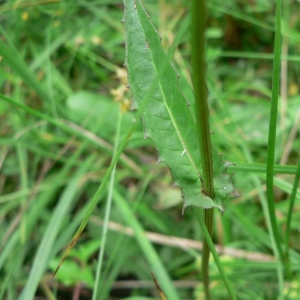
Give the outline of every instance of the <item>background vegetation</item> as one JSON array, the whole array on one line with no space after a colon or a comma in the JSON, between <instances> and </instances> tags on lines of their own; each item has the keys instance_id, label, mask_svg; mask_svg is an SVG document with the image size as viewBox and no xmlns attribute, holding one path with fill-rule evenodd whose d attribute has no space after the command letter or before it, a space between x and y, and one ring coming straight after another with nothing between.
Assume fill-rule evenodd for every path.
<instances>
[{"instance_id":1,"label":"background vegetation","mask_svg":"<svg viewBox=\"0 0 300 300\"><path fill-rule=\"evenodd\" d=\"M182 202L179 189L173 189L168 170L162 163L157 167L157 154L150 139L144 139L142 124L133 111L129 111L131 95L126 88L124 29L122 24L123 6L121 1L79 1L2 1L0 7L1 33L0 48L1 64L0 83L2 96L0 100L1 129L0 134L0 221L0 299L32 299L25 295L35 295L35 299L91 299L94 287L99 248L105 239L102 228L107 210L107 193L102 195L86 229L55 278L51 276L86 211L87 204L94 195L112 159L114 144L121 141L133 121L138 123L117 166L112 193L112 204L99 285L101 299L144 299L158 296L150 274L163 266L173 281L182 299L202 299L203 293L200 270L202 233L189 209L181 216ZM223 254L221 260L234 287L238 299L277 299L278 295L287 299L298 299L300 294L299 261L299 232L300 194L297 194L291 225L290 246L291 271L282 288L278 274L279 264L275 261L268 224L265 189L265 169L271 89L275 9L273 1L209 1L209 14L207 36L207 80L209 95L213 144L218 151L224 153L224 159L237 165L230 168L239 198L227 198L224 217L215 212L214 240ZM276 214L281 233L285 232L290 197L300 150L299 127L300 122L299 71L300 22L298 14L299 3L295 1L284 1L282 22L283 40L282 50L280 114L276 149L275 184ZM193 104L193 93L191 88L188 1L143 1L162 38L163 47L172 55L172 61L181 77L179 83L187 99ZM213 299L226 299L227 293L213 260L210 266ZM153 252L159 256L159 262L153 260Z\"/></svg>"}]
</instances>

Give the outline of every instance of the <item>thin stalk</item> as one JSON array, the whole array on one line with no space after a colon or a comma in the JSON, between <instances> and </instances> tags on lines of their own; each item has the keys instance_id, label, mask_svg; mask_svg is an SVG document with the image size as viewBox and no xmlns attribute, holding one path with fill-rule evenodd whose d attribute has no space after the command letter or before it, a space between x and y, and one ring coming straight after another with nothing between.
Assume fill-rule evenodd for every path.
<instances>
[{"instance_id":1,"label":"thin stalk","mask_svg":"<svg viewBox=\"0 0 300 300\"><path fill-rule=\"evenodd\" d=\"M229 281L223 268L220 260L212 240L209 232L208 232L206 224L204 223L202 215L198 208L194 208L194 212L196 216L204 234L205 238L214 258L216 264L219 270L221 276L226 287L231 298L232 299L236 299L236 297L233 289Z\"/></svg>"},{"instance_id":2,"label":"thin stalk","mask_svg":"<svg viewBox=\"0 0 300 300\"><path fill-rule=\"evenodd\" d=\"M105 264L105 269L102 274L102 277L105 278L105 281L102 281L101 287L101 294L100 294L98 299L96 300L105 300L107 299L113 282L115 277L114 276L114 271L111 271L115 268L113 266L117 260L117 256L120 255L119 249L120 250L121 249L121 245L125 242L125 236L126 236L124 232L122 232L116 240L114 246L114 248ZM154 174L154 172L149 172L145 177L143 180L143 183L135 200L135 204L131 210L134 215L135 215L137 208L142 200L145 193Z\"/></svg>"},{"instance_id":3,"label":"thin stalk","mask_svg":"<svg viewBox=\"0 0 300 300\"><path fill-rule=\"evenodd\" d=\"M297 192L299 182L300 178L300 156L299 158L297 167L297 171L294 180L292 191L290 198L289 207L286 224L286 234L285 238L286 254L286 259L288 263L288 270L289 268L290 263L289 260L289 254L288 256L289 251L289 247L290 231L292 215L293 210Z\"/></svg>"},{"instance_id":4,"label":"thin stalk","mask_svg":"<svg viewBox=\"0 0 300 300\"><path fill-rule=\"evenodd\" d=\"M152 244L148 239L145 234L144 230L142 226L135 216L127 201L116 188L113 192L113 199L117 205L119 210L120 214L124 220L132 229L135 235L136 241L148 262L149 265L157 280L161 286L168 300L178 300L180 299L177 291L173 284L171 279L158 254L156 250Z\"/></svg>"},{"instance_id":5,"label":"thin stalk","mask_svg":"<svg viewBox=\"0 0 300 300\"><path fill-rule=\"evenodd\" d=\"M266 166L265 164L251 163L239 163L237 162L235 167L234 170L237 171L244 171L258 173L266 173ZM297 170L297 168L296 166L286 165L282 165L274 164L274 173L277 174L296 174Z\"/></svg>"},{"instance_id":6,"label":"thin stalk","mask_svg":"<svg viewBox=\"0 0 300 300\"><path fill-rule=\"evenodd\" d=\"M274 54L273 70L272 83L272 98L270 111L269 132L268 139L267 162L266 178L267 196L268 209L270 218L271 226L279 256L282 262L284 260L283 253L281 246L281 239L278 230L275 213L274 196L273 184L274 178L275 145L276 141L276 130L277 126L278 106L279 88L280 74L281 45L281 0L277 0L276 9L275 33Z\"/></svg>"},{"instance_id":7,"label":"thin stalk","mask_svg":"<svg viewBox=\"0 0 300 300\"><path fill-rule=\"evenodd\" d=\"M212 152L209 125L209 113L207 101L207 91L205 79L205 33L206 11L206 5L205 0L193 0L191 10L192 19L191 30L192 62L192 77L195 96L196 113L198 128L198 134L200 154L202 163L202 180L203 192L210 198L214 199L213 176L213 169ZM203 245L202 266L203 281L206 299L211 299L209 288L209 271L208 269L210 252L206 238ZM212 235L213 223L213 209L209 209L204 211L204 218L207 229L210 236Z\"/></svg>"},{"instance_id":8,"label":"thin stalk","mask_svg":"<svg viewBox=\"0 0 300 300\"><path fill-rule=\"evenodd\" d=\"M260 201L265 217L268 230L271 244L270 244L272 249L273 249L275 256L275 257L279 257L279 253L276 244L273 232L271 228L270 214L269 213L267 201L267 197L262 188L261 180L258 178L261 177L259 173L256 173L251 176L256 187ZM282 268L283 270L281 261L277 260L276 263L276 269L278 280L278 289L280 297L283 295L284 285L283 275ZM248 148L246 145L242 145L243 152L247 161L252 164L253 162L253 158Z\"/></svg>"},{"instance_id":9,"label":"thin stalk","mask_svg":"<svg viewBox=\"0 0 300 300\"><path fill-rule=\"evenodd\" d=\"M93 291L93 295L92 300L94 300L98 299L99 295L99 285L101 274L105 247L106 243L106 239L111 208L112 203L112 199L114 184L115 179L116 165L115 165L110 176L109 188L108 193L105 212L105 216L102 231L102 238L101 245L99 251L97 267L96 274L95 282ZM115 142L113 156L115 156L118 148L120 136L120 131L122 119L122 113L120 108L119 111L117 126Z\"/></svg>"}]
</instances>

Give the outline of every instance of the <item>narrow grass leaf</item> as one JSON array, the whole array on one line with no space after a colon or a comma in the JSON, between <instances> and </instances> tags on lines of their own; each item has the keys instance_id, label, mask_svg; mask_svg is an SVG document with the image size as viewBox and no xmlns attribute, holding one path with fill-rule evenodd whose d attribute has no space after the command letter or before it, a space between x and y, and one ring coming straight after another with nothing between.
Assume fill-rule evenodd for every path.
<instances>
[{"instance_id":1,"label":"narrow grass leaf","mask_svg":"<svg viewBox=\"0 0 300 300\"><path fill-rule=\"evenodd\" d=\"M249 164L251 163L244 164L246 163L237 163L236 168L235 166L235 171L244 171L258 173L266 173L266 166L265 164L253 163ZM274 164L274 174L296 174L297 170L297 168L296 166L288 165L282 165Z\"/></svg>"},{"instance_id":2,"label":"narrow grass leaf","mask_svg":"<svg viewBox=\"0 0 300 300\"><path fill-rule=\"evenodd\" d=\"M298 161L297 171L295 175L294 181L290 198L286 226L286 251L288 252L289 247L290 229L292 217L293 210L295 202L299 184L300 176L300 157Z\"/></svg>"},{"instance_id":3,"label":"narrow grass leaf","mask_svg":"<svg viewBox=\"0 0 300 300\"><path fill-rule=\"evenodd\" d=\"M101 245L99 250L97 267L95 280L93 292L93 298L91 299L95 300L99 298L98 296L100 292L99 285L99 280L100 282L103 260L105 250L106 240L108 228L108 224L110 216L112 202L112 198L114 186L116 168L116 164L112 171L110 178L109 187L106 204L104 223L103 226L101 240ZM123 112L119 111L118 120L116 128L116 135L114 149L114 155L115 155L118 148L120 136L120 132L122 119L122 113Z\"/></svg>"},{"instance_id":4,"label":"narrow grass leaf","mask_svg":"<svg viewBox=\"0 0 300 300\"><path fill-rule=\"evenodd\" d=\"M90 161L95 157L91 157L88 163L83 164L81 168L77 172L74 177L70 182L61 196L59 201L53 213L49 222L43 238L37 251L29 277L25 287L19 299L22 300L33 299L38 285L41 277L43 273L47 267L56 237L63 221L64 217L68 212L72 204L74 197L78 191L79 181L86 170L90 165Z\"/></svg>"},{"instance_id":5,"label":"narrow grass leaf","mask_svg":"<svg viewBox=\"0 0 300 300\"><path fill-rule=\"evenodd\" d=\"M3 61L7 63L14 71L18 73L21 78L30 86L34 89L38 96L42 99L50 102L50 98L46 92L46 88L38 80L34 73L31 71L22 58L19 54L19 53L15 51L15 49L7 45L2 41L0 39L0 52L3 57Z\"/></svg>"},{"instance_id":6,"label":"narrow grass leaf","mask_svg":"<svg viewBox=\"0 0 300 300\"><path fill-rule=\"evenodd\" d=\"M223 268L217 252L214 245L209 233L204 222L202 213L201 213L199 209L194 208L194 212L201 227L205 237L206 241L215 260L215 261L225 285L230 296L230 299L237 299L231 284Z\"/></svg>"},{"instance_id":7,"label":"narrow grass leaf","mask_svg":"<svg viewBox=\"0 0 300 300\"><path fill-rule=\"evenodd\" d=\"M276 3L275 37L274 52L273 74L272 79L272 98L270 111L269 130L268 140L267 159L266 180L267 192L267 196L268 210L272 229L279 257L283 262L283 252L281 246L281 238L279 234L276 219L275 213L274 196L274 177L274 172L276 137L277 120L278 112L279 84L280 78L280 68L281 46L281 0L277 0Z\"/></svg>"},{"instance_id":8,"label":"narrow grass leaf","mask_svg":"<svg viewBox=\"0 0 300 300\"><path fill-rule=\"evenodd\" d=\"M153 246L147 238L141 225L135 217L131 210L126 201L116 189L114 192L114 199L121 213L125 220L132 228L135 234L136 240L144 254L151 268L149 271L150 274L151 270L155 275L158 280L168 299L177 300L179 299L178 293L174 287L170 278L166 270Z\"/></svg>"},{"instance_id":9,"label":"narrow grass leaf","mask_svg":"<svg viewBox=\"0 0 300 300\"><path fill-rule=\"evenodd\" d=\"M153 273L151 274L156 287L156 288L161 300L167 300L166 296L165 295L157 281Z\"/></svg>"}]
</instances>

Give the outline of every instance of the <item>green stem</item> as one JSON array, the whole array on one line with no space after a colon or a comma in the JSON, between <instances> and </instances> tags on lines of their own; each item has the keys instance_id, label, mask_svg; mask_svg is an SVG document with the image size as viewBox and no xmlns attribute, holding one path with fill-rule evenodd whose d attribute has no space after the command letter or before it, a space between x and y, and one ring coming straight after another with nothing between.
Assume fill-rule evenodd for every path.
<instances>
[{"instance_id":1,"label":"green stem","mask_svg":"<svg viewBox=\"0 0 300 300\"><path fill-rule=\"evenodd\" d=\"M207 101L207 91L205 79L205 33L206 11L206 5L205 0L195 0L192 2L191 13L192 17L191 32L192 36L191 40L192 52L192 75L195 97L197 123L198 125L198 135L202 165L202 180L203 192L212 199L214 199L213 174L213 167L212 152L209 125L209 113ZM206 299L212 299L209 290L209 272L208 268L210 251L206 239L204 241L202 261L202 269L204 286L206 297ZM209 209L204 212L205 223L210 236L212 235L213 223L213 209Z\"/></svg>"},{"instance_id":2,"label":"green stem","mask_svg":"<svg viewBox=\"0 0 300 300\"><path fill-rule=\"evenodd\" d=\"M105 216L102 231L101 240L101 244L98 255L98 260L95 279L94 285L93 292L92 300L98 299L100 291L99 285L100 281L103 262L105 248L106 244L106 240L110 215L112 203L112 198L114 186L116 169L116 165L115 164L110 177L109 187L108 191L107 200L105 211ZM116 130L116 135L113 154L115 156L118 148L120 136L120 131L122 120L122 113L120 107L119 111Z\"/></svg>"},{"instance_id":3,"label":"green stem","mask_svg":"<svg viewBox=\"0 0 300 300\"><path fill-rule=\"evenodd\" d=\"M202 271L204 287L205 294L207 299L211 299L211 297L209 287L209 264L210 248L207 242L207 241L206 237L203 242L202 264ZM212 236L213 222L213 217L214 213L213 209L209 209L204 211L204 220L209 236Z\"/></svg>"},{"instance_id":4,"label":"green stem","mask_svg":"<svg viewBox=\"0 0 300 300\"><path fill-rule=\"evenodd\" d=\"M290 198L289 207L287 218L286 227L286 235L285 239L286 251L286 255L285 253L286 258L288 273L290 273L290 269L289 252L289 247L290 231L292 215L294 205L298 188L298 186L300 178L300 157L298 161L297 171L295 175L293 186Z\"/></svg>"},{"instance_id":5,"label":"green stem","mask_svg":"<svg viewBox=\"0 0 300 300\"><path fill-rule=\"evenodd\" d=\"M196 216L204 234L205 239L211 251L214 258L216 264L219 270L220 274L227 289L231 299L236 299L236 297L233 289L229 281L223 268L220 260L214 245L212 241L211 237L206 225L203 220L203 216L199 210L200 209L194 208L194 212Z\"/></svg>"},{"instance_id":6,"label":"green stem","mask_svg":"<svg viewBox=\"0 0 300 300\"><path fill-rule=\"evenodd\" d=\"M278 230L275 213L274 196L273 186L274 176L275 147L278 109L279 86L280 72L281 41L281 0L277 0L276 11L275 33L274 54L273 72L272 83L272 97L270 113L269 132L268 139L267 162L266 180L268 208L270 219L272 229L275 241L276 247L278 251L281 262L284 258L281 246L281 239Z\"/></svg>"},{"instance_id":7,"label":"green stem","mask_svg":"<svg viewBox=\"0 0 300 300\"><path fill-rule=\"evenodd\" d=\"M292 191L290 198L289 208L287 218L286 227L287 225L286 232L286 246L288 250L288 246L290 234L290 229L292 214L295 201L298 187L299 182L300 178L300 157L298 161L297 171L295 175Z\"/></svg>"}]
</instances>

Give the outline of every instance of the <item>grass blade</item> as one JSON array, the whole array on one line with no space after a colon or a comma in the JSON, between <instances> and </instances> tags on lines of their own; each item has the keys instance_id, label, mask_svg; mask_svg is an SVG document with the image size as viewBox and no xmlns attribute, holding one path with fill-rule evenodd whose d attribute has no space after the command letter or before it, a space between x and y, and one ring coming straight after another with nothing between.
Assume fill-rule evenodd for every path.
<instances>
[{"instance_id":1,"label":"grass blade","mask_svg":"<svg viewBox=\"0 0 300 300\"><path fill-rule=\"evenodd\" d=\"M86 163L81 166L62 194L58 203L53 213L49 222L43 238L37 251L30 274L28 280L24 289L19 299L24 299L25 300L29 299L33 299L38 285L41 277L49 262L49 259L51 255L54 242L63 221L64 217L68 212L71 206L75 196L78 192L79 182L82 176L86 171L94 157L91 157Z\"/></svg>"},{"instance_id":2,"label":"grass blade","mask_svg":"<svg viewBox=\"0 0 300 300\"><path fill-rule=\"evenodd\" d=\"M297 192L300 178L300 157L298 161L297 171L295 175L294 182L292 189L292 192L290 196L289 206L286 224L286 236L285 240L286 248L286 253L288 253L289 245L290 234L292 215L293 210Z\"/></svg>"},{"instance_id":3,"label":"grass blade","mask_svg":"<svg viewBox=\"0 0 300 300\"><path fill-rule=\"evenodd\" d=\"M272 98L270 112L269 131L268 138L267 161L266 180L268 209L273 233L278 253L281 260L284 261L283 252L281 246L281 240L278 229L275 215L274 194L273 187L274 189L274 171L275 153L276 131L277 126L278 106L279 91L280 69L281 43L281 0L277 0L276 9L275 33L274 56L273 70L272 85Z\"/></svg>"},{"instance_id":4,"label":"grass blade","mask_svg":"<svg viewBox=\"0 0 300 300\"><path fill-rule=\"evenodd\" d=\"M218 269L226 287L231 298L232 299L236 299L236 297L233 289L229 281L220 261L218 254L215 248L209 232L208 231L205 224L203 220L203 216L201 212L198 209L194 208L194 212L201 227L208 245L217 265Z\"/></svg>"},{"instance_id":5,"label":"grass blade","mask_svg":"<svg viewBox=\"0 0 300 300\"><path fill-rule=\"evenodd\" d=\"M38 81L38 80L34 74L28 67L19 54L14 48L7 46L4 42L0 40L0 52L3 57L4 62L7 62L13 70L15 70L26 83L34 89L38 96L42 99L50 102L51 100L46 91L42 83Z\"/></svg>"},{"instance_id":6,"label":"grass blade","mask_svg":"<svg viewBox=\"0 0 300 300\"><path fill-rule=\"evenodd\" d=\"M109 189L106 204L105 216L104 221L102 233L101 245L99 251L97 267L94 287L93 292L93 300L99 299L99 283L101 275L104 253L108 228L108 224L110 215L114 185L116 167L115 165L110 176ZM120 135L121 124L122 118L122 114L120 110L117 124L114 151L114 155L115 155L118 147Z\"/></svg>"},{"instance_id":7,"label":"grass blade","mask_svg":"<svg viewBox=\"0 0 300 300\"><path fill-rule=\"evenodd\" d=\"M174 300L180 299L176 290L174 287L170 278L157 253L152 245L147 238L142 227L137 220L130 209L124 198L115 190L114 193L114 199L117 205L120 210L120 214L124 217L126 222L131 226L135 234L136 240L148 261L149 264L153 270L149 270L149 274L153 272L158 281L167 297L167 299Z\"/></svg>"}]
</instances>

